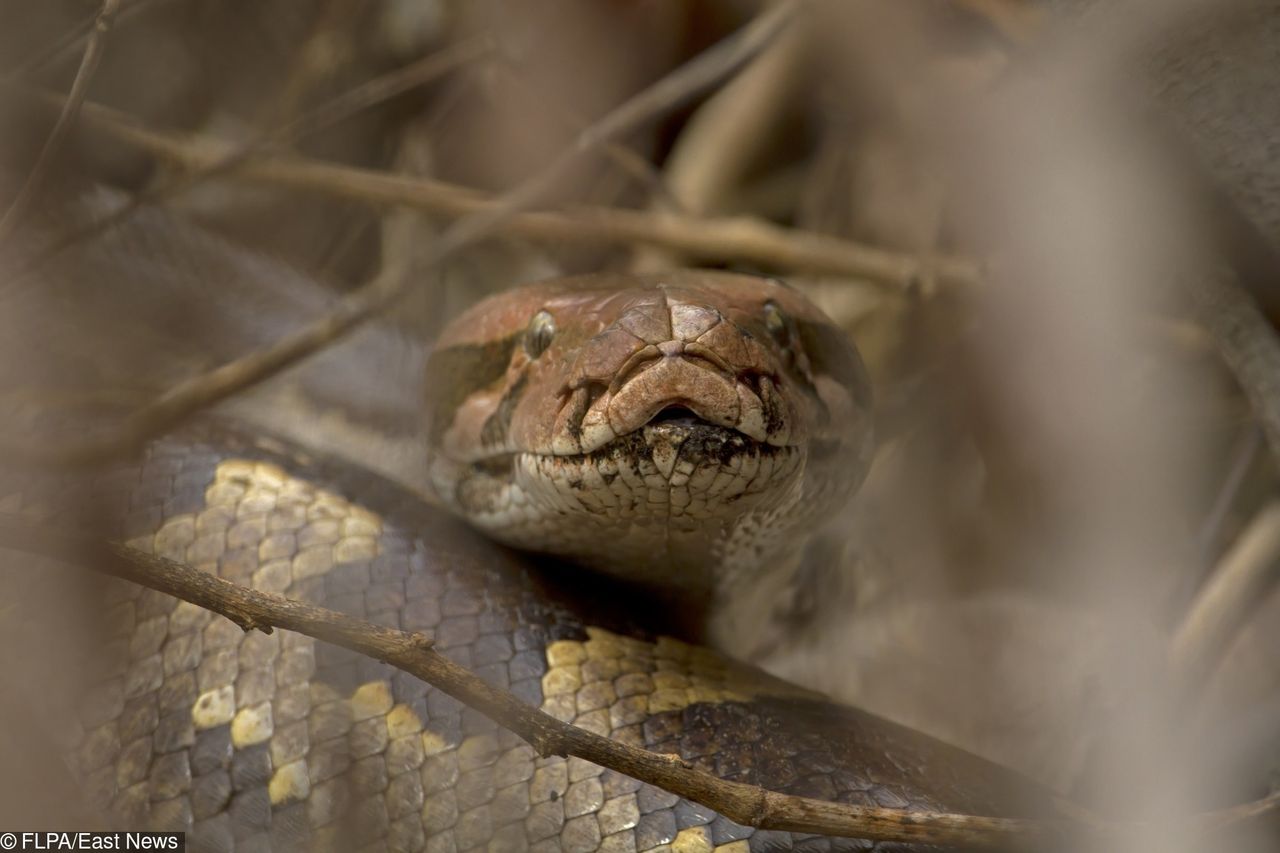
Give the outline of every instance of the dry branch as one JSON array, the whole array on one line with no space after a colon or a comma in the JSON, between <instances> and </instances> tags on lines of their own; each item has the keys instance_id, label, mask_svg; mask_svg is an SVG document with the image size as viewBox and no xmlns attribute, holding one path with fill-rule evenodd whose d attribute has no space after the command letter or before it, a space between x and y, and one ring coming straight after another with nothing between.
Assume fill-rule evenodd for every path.
<instances>
[{"instance_id":1,"label":"dry branch","mask_svg":"<svg viewBox=\"0 0 1280 853\"><path fill-rule=\"evenodd\" d=\"M1175 681L1181 688L1181 695L1188 700L1198 692L1213 673L1250 615L1266 600L1268 592L1280 581L1280 502L1274 502L1261 509L1220 561L1176 632L1171 645L1170 663Z\"/></svg>"},{"instance_id":2,"label":"dry branch","mask_svg":"<svg viewBox=\"0 0 1280 853\"><path fill-rule=\"evenodd\" d=\"M14 198L0 220L0 244L9 236L28 208L44 181L50 166L63 146L85 100L89 86L102 56L105 40L115 20L121 0L104 0L95 21L74 80L57 119L35 161Z\"/></svg>"},{"instance_id":3,"label":"dry branch","mask_svg":"<svg viewBox=\"0 0 1280 853\"><path fill-rule=\"evenodd\" d=\"M284 628L375 658L427 682L522 737L542 755L576 756L707 806L739 824L766 829L909 843L997 847L1077 838L1112 842L1139 837L1145 829L1140 823L1103 823L1068 820L1005 818L862 807L780 793L757 786L723 780L696 768L678 756L652 753L564 723L492 685L435 651L430 637L383 627L330 610L247 588L184 564L124 546L9 520L0 520L0 542L5 547L78 563L88 558L97 570L176 597L230 619L246 631ZM1182 826L1194 835L1244 828L1280 812L1279 793L1261 800L1193 816ZM1081 813L1067 803L1063 813Z\"/></svg>"},{"instance_id":4,"label":"dry branch","mask_svg":"<svg viewBox=\"0 0 1280 853\"><path fill-rule=\"evenodd\" d=\"M57 237L14 271L19 279L70 246L92 238L126 220L143 206L160 204L217 176L232 172L268 149L282 147L347 119L356 114L414 89L427 85L442 76L483 58L492 52L492 44L482 36L458 42L428 56L357 86L273 130L264 131L249 141L238 146L219 144L217 156L184 161L175 159L186 171L181 178L138 193L112 212ZM92 105L89 113L99 122L110 110ZM206 155L215 149L209 146L200 150ZM126 134L122 139L127 142L132 139Z\"/></svg>"},{"instance_id":5,"label":"dry branch","mask_svg":"<svg viewBox=\"0 0 1280 853\"><path fill-rule=\"evenodd\" d=\"M124 455L199 410L219 402L270 377L338 341L391 305L413 286L414 280L389 281L379 276L341 299L328 314L270 345L179 384L131 415L118 431L74 444L15 441L0 442L0 455L43 464L67 465L88 464ZM435 264L494 232L516 214L538 204L579 162L612 141L685 104L745 66L785 29L797 13L798 0L786 0L773 6L742 29L688 61L614 109L580 133L569 147L549 165L486 207L451 224L432 247L424 265Z\"/></svg>"},{"instance_id":6,"label":"dry branch","mask_svg":"<svg viewBox=\"0 0 1280 853\"><path fill-rule=\"evenodd\" d=\"M1174 676L1184 692L1196 690L1210 676L1255 607L1280 583L1280 504L1264 507L1232 549L1226 554L1192 604L1171 645L1170 660ZM1249 294L1240 288L1230 270L1218 270L1200 277L1189 284L1189 295L1198 320L1207 329L1216 349L1245 394L1275 460L1280 464L1280 338Z\"/></svg>"},{"instance_id":7,"label":"dry branch","mask_svg":"<svg viewBox=\"0 0 1280 853\"><path fill-rule=\"evenodd\" d=\"M960 288L978 286L981 274L977 263L956 257L927 258L885 250L835 237L744 218L709 218L615 208L582 207L550 212L522 212L499 224L494 231L529 238L595 243L645 244L694 256L759 264L768 268L854 279L901 290L925 280ZM483 213L500 204L500 199L454 184L323 162L295 156L275 156L239 163L233 177L258 185L264 183L327 194L377 205L404 206L439 216L462 217ZM230 146L207 137L162 133L140 127L123 113L89 104L84 115L115 138L192 169L203 170L225 159Z\"/></svg>"}]
</instances>

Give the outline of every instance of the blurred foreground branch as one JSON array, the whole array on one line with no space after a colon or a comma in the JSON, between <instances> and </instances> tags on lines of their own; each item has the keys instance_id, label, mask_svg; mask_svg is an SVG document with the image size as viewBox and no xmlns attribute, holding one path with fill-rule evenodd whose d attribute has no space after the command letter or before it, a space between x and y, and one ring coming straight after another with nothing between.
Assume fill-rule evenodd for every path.
<instances>
[{"instance_id":1,"label":"blurred foreground branch","mask_svg":"<svg viewBox=\"0 0 1280 853\"><path fill-rule=\"evenodd\" d=\"M1255 608L1280 584L1280 502L1264 507L1223 557L1197 595L1175 635L1170 648L1170 666L1182 696L1190 696L1208 680ZM1198 320L1208 331L1215 346L1249 402L1276 462L1280 464L1280 338L1249 294L1237 285L1231 272L1222 269L1189 284L1190 296Z\"/></svg>"},{"instance_id":2,"label":"blurred foreground branch","mask_svg":"<svg viewBox=\"0 0 1280 853\"><path fill-rule=\"evenodd\" d=\"M1185 702L1195 694L1210 678L1241 628L1246 624L1251 613L1264 603L1270 590L1280 581L1280 502L1272 502L1259 511L1218 564L1193 603L1172 641L1170 659L1174 678Z\"/></svg>"},{"instance_id":3,"label":"blurred foreground branch","mask_svg":"<svg viewBox=\"0 0 1280 853\"><path fill-rule=\"evenodd\" d=\"M0 219L0 244L8 237L21 219L38 192L51 166L62 147L80 111L103 53L105 40L113 25L121 0L104 0L87 40L81 62L57 119L17 193Z\"/></svg>"}]
</instances>

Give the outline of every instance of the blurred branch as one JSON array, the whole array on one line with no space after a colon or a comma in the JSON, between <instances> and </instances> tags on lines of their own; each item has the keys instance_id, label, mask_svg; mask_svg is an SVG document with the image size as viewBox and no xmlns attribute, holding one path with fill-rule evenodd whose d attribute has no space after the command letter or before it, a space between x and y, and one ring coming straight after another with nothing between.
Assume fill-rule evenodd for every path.
<instances>
[{"instance_id":1,"label":"blurred branch","mask_svg":"<svg viewBox=\"0 0 1280 853\"><path fill-rule=\"evenodd\" d=\"M6 73L7 77L21 78L30 77L48 66L57 64L93 37L99 16L95 14L76 26L67 28L57 41L31 55L16 67ZM117 26L150 6L174 0L134 0L121 5L115 17Z\"/></svg>"},{"instance_id":2,"label":"blurred branch","mask_svg":"<svg viewBox=\"0 0 1280 853\"><path fill-rule=\"evenodd\" d=\"M806 35L797 28L778 40L759 60L709 98L684 125L663 166L666 184L687 212L704 215L714 212L723 197L771 139L784 105L795 97L804 55L812 46ZM633 268L639 270L669 268L680 261L670 253L650 250L633 258Z\"/></svg>"},{"instance_id":3,"label":"blurred branch","mask_svg":"<svg viewBox=\"0 0 1280 853\"><path fill-rule=\"evenodd\" d=\"M661 174L652 163L624 144L610 143L602 150L624 173L635 179L648 190L654 199L669 210L682 211L684 206L669 189ZM576 131L580 131L589 124L587 120L553 99L542 99L542 107L554 113L559 121ZM493 65L505 75L509 83L518 87L531 96L538 96L517 71L507 63L499 61Z\"/></svg>"},{"instance_id":4,"label":"blurred branch","mask_svg":"<svg viewBox=\"0 0 1280 853\"><path fill-rule=\"evenodd\" d=\"M1216 567L1174 635L1170 652L1170 663L1174 679L1185 701L1205 684L1249 617L1266 598L1269 591L1280 582L1280 502L1272 502L1259 511Z\"/></svg>"},{"instance_id":5,"label":"blurred branch","mask_svg":"<svg viewBox=\"0 0 1280 853\"><path fill-rule=\"evenodd\" d=\"M0 220L0 244L9 236L26 211L42 184L50 165L60 151L81 109L104 50L105 40L114 23L120 0L103 0L87 41L78 70L58 116L45 142L19 190Z\"/></svg>"},{"instance_id":6,"label":"blurred branch","mask_svg":"<svg viewBox=\"0 0 1280 853\"><path fill-rule=\"evenodd\" d=\"M118 431L75 443L45 443L11 439L0 443L0 454L13 460L59 465L87 464L124 455L199 410L219 402L274 375L345 337L399 299L418 279L393 281L380 275L338 301L328 314L273 344L178 384L127 418ZM435 264L494 232L516 214L540 202L582 159L599 151L605 144L692 100L751 61L786 28L797 12L799 0L786 0L771 7L745 27L681 65L586 128L551 164L480 210L453 223L440 236L424 259L425 266Z\"/></svg>"},{"instance_id":7,"label":"blurred branch","mask_svg":"<svg viewBox=\"0 0 1280 853\"><path fill-rule=\"evenodd\" d=\"M1229 467L1215 496L1213 504L1197 532L1196 541L1204 565L1208 565L1226 519L1245 479L1261 447L1262 434L1255 424L1248 424L1245 433L1236 443L1231 454Z\"/></svg>"},{"instance_id":8,"label":"blurred branch","mask_svg":"<svg viewBox=\"0 0 1280 853\"><path fill-rule=\"evenodd\" d=\"M338 123L358 113L431 82L444 75L491 54L492 46L487 38L477 37L455 43L435 53L355 87L297 118L274 129L266 131L240 146L222 144L217 156L200 158L199 162L181 161L187 172L179 179L139 193L106 215L60 235L13 271L11 282L25 275L67 247L93 237L124 221L143 206L158 204L221 174L232 172L271 146L284 146ZM99 122L108 109L90 105L90 111Z\"/></svg>"},{"instance_id":9,"label":"blurred branch","mask_svg":"<svg viewBox=\"0 0 1280 853\"><path fill-rule=\"evenodd\" d=\"M1192 604L1173 640L1169 656L1175 682L1187 696L1211 677L1219 661L1252 612L1280 582L1280 501L1264 506L1220 562ZM1239 287L1231 270L1217 270L1190 283L1189 294L1196 316L1209 333L1218 352L1246 396L1275 460L1280 463L1280 339L1250 295Z\"/></svg>"},{"instance_id":10,"label":"blurred branch","mask_svg":"<svg viewBox=\"0 0 1280 853\"><path fill-rule=\"evenodd\" d=\"M552 212L518 212L492 226L494 231L535 239L648 244L699 257L748 262L775 269L851 278L898 289L910 288L925 280L952 287L976 287L982 279L978 263L959 257L927 258L880 249L841 238L745 218L707 218L614 208L581 207ZM233 176L242 181L270 183L383 205L401 205L438 215L465 217L485 213L502 204L501 199L453 184L289 156L273 156L239 163ZM224 161L231 146L208 137L159 132L142 127L127 114L89 103L84 116L112 137L196 170ZM26 275L36 261L19 267L14 276Z\"/></svg>"},{"instance_id":11,"label":"blurred branch","mask_svg":"<svg viewBox=\"0 0 1280 853\"><path fill-rule=\"evenodd\" d=\"M1125 839L1145 831L1141 824L1045 819L1001 818L856 806L775 792L758 786L728 781L699 770L680 756L654 753L564 723L492 685L435 651L432 640L423 634L395 630L330 610L244 587L190 566L115 543L106 543L16 521L0 520L0 541L5 547L78 563L91 556L97 570L176 597L226 617L246 631L282 628L325 641L386 663L436 687L525 739L541 755L575 756L707 806L739 824L758 828L907 843L996 847L1064 839L1080 833L1096 841ZM1187 832L1199 835L1247 826L1280 812L1279 794L1264 799L1194 816L1178 825Z\"/></svg>"}]
</instances>

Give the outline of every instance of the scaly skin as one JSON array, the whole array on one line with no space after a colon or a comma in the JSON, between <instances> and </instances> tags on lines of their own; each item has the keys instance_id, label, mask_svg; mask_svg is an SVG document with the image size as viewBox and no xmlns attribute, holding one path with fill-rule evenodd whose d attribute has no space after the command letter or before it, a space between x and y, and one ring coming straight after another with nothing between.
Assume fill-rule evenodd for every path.
<instances>
[{"instance_id":1,"label":"scaly skin","mask_svg":"<svg viewBox=\"0 0 1280 853\"><path fill-rule=\"evenodd\" d=\"M489 535L515 546L560 555L641 583L700 597L775 563L845 500L865 474L871 440L869 386L858 354L846 336L800 293L772 280L705 271L687 271L648 275L603 274L551 281L512 290L482 302L449 326L427 366L431 480L442 502Z\"/></svg>"},{"instance_id":2,"label":"scaly skin","mask_svg":"<svg viewBox=\"0 0 1280 853\"><path fill-rule=\"evenodd\" d=\"M783 791L860 805L1005 816L1054 815L1051 796L1017 775L874 715L843 707L665 633L662 611L624 588L555 566L538 567L472 532L416 496L341 460L326 460L221 425L160 440L135 464L58 482L0 470L3 510L45 525L76 517L92 495L98 531L254 587L433 637L440 652L545 711L590 730L662 753L675 753L719 776ZM72 662L50 674L86 690L76 720L57 729L76 740L68 765L107 827L185 829L191 849L210 850L687 851L861 850L863 842L751 831L707 809L578 759L538 758L531 747L433 688L379 663L289 632L245 633L224 618L117 580L86 600L84 574L21 565L10 576L31 630L30 644L88 633ZM33 574L70 587L41 612L28 590ZM63 711L76 706L43 689L29 697Z\"/></svg>"}]
</instances>

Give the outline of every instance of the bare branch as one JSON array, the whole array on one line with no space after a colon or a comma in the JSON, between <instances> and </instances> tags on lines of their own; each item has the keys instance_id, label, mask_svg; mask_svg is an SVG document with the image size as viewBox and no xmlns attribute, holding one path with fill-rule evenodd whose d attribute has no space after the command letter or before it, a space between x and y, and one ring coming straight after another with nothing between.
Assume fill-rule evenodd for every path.
<instances>
[{"instance_id":1,"label":"bare branch","mask_svg":"<svg viewBox=\"0 0 1280 853\"><path fill-rule=\"evenodd\" d=\"M1144 831L1139 823L1101 823L1086 819L1079 809L1063 803L1063 813L1078 816L1073 820L1002 818L855 806L776 792L752 785L727 781L699 770L679 756L653 753L567 724L494 687L437 652L428 636L391 629L324 608L247 588L192 567L115 543L103 544L90 538L8 520L0 520L0 543L9 548L79 563L89 556L97 570L176 597L226 617L246 630L288 629L385 662L436 687L522 737L542 755L576 756L707 806L738 823L758 828L910 843L999 847L1085 836L1100 841L1135 837ZM1191 817L1184 825L1187 833L1219 832L1249 826L1280 811L1280 793L1265 799Z\"/></svg>"},{"instance_id":2,"label":"bare branch","mask_svg":"<svg viewBox=\"0 0 1280 853\"><path fill-rule=\"evenodd\" d=\"M754 263L773 269L850 278L902 291L925 280L956 288L977 287L982 277L978 263L959 257L927 258L885 250L828 235L778 226L749 218L708 218L614 208L580 207L553 212L519 212L494 230L527 238L594 243L606 242L647 244L694 256ZM376 205L401 205L437 215L456 217L476 215L501 203L491 196L454 184L290 156L276 156L239 163L233 177L257 184L267 183L360 200ZM112 137L198 171L225 160L231 146L203 136L162 133L143 128L125 114L89 103L84 116ZM38 263L38 259L19 268L14 275L22 276Z\"/></svg>"},{"instance_id":3,"label":"bare branch","mask_svg":"<svg viewBox=\"0 0 1280 853\"><path fill-rule=\"evenodd\" d=\"M58 64L82 46L92 37L97 20L95 15L66 30L57 41L25 59L16 67L7 73L5 77L20 78L28 78L48 67ZM132 0L134 1L122 4L116 16L117 26L151 6L174 1L172 0Z\"/></svg>"},{"instance_id":4,"label":"bare branch","mask_svg":"<svg viewBox=\"0 0 1280 853\"><path fill-rule=\"evenodd\" d=\"M1280 502L1264 506L1232 548L1224 556L1195 600L1175 635L1170 650L1170 663L1175 682L1186 696L1203 684L1211 675L1252 612L1280 582ZM1280 340L1251 297L1237 285L1230 270L1219 270L1190 282L1189 293L1197 318L1208 331L1221 357L1236 378L1260 424L1274 459L1280 463Z\"/></svg>"},{"instance_id":5,"label":"bare branch","mask_svg":"<svg viewBox=\"0 0 1280 853\"><path fill-rule=\"evenodd\" d=\"M61 149L86 97L88 88L102 56L106 38L114 22L121 0L104 0L85 47L81 62L57 120L18 192L0 220L0 243L12 233L16 223L20 221L42 184L50 165Z\"/></svg>"},{"instance_id":6,"label":"bare branch","mask_svg":"<svg viewBox=\"0 0 1280 853\"><path fill-rule=\"evenodd\" d=\"M0 454L14 459L65 465L85 464L126 454L191 414L262 381L339 340L394 303L416 282L412 280L391 281L377 277L341 299L330 313L269 346L178 384L153 402L132 414L117 432L72 445L17 442L0 443ZM796 14L799 0L786 0L771 7L746 27L701 53L629 99L580 133L572 144L548 166L502 196L495 203L453 223L433 245L424 265L436 264L493 232L517 213L537 204L581 159L666 112L678 108L744 66L782 32Z\"/></svg>"},{"instance_id":7,"label":"bare branch","mask_svg":"<svg viewBox=\"0 0 1280 853\"><path fill-rule=\"evenodd\" d=\"M1272 502L1260 511L1221 560L1189 609L1171 644L1170 661L1175 681L1181 688L1183 697L1193 696L1210 677L1251 613L1266 599L1268 592L1280 582L1280 502Z\"/></svg>"},{"instance_id":8,"label":"bare branch","mask_svg":"<svg viewBox=\"0 0 1280 853\"><path fill-rule=\"evenodd\" d=\"M385 101L427 84L460 67L480 59L492 51L488 39L478 37L461 41L417 61L359 85L330 100L292 121L262 133L240 146L221 144L218 156L186 160L174 159L186 168L186 174L180 179L140 192L108 214L59 236L17 267L14 273L20 279L69 246L91 238L126 220L143 206L159 204L197 186L204 181L235 170L271 146L282 146L324 129ZM91 105L90 111L98 121L105 110ZM207 155L211 147L201 151Z\"/></svg>"}]
</instances>

